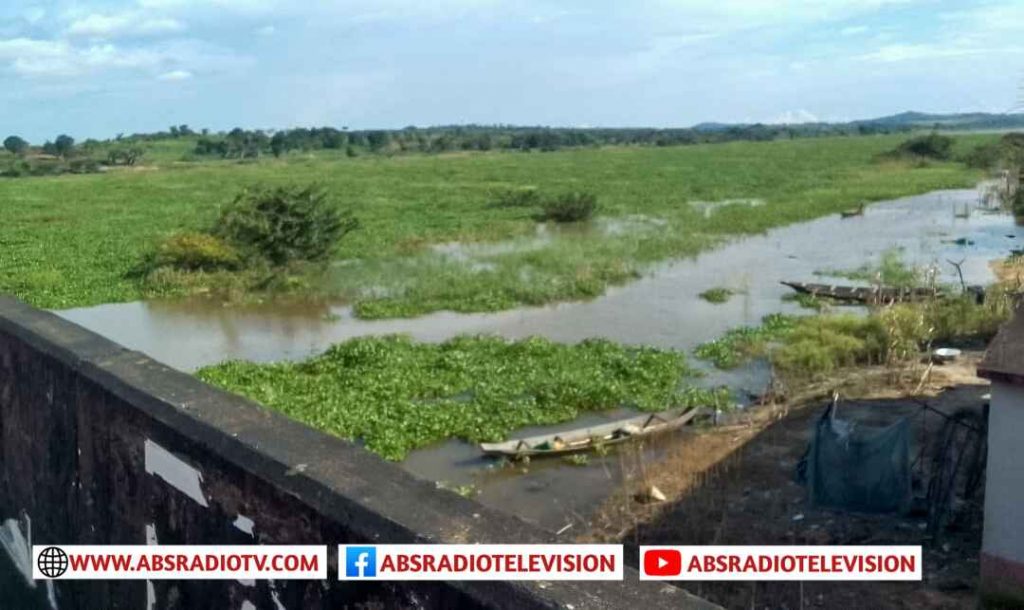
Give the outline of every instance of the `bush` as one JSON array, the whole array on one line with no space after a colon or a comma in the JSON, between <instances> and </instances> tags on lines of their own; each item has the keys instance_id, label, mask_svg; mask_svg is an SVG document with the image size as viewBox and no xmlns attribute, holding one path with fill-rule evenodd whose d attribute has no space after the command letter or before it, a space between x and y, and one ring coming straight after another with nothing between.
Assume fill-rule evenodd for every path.
<instances>
[{"instance_id":1,"label":"bush","mask_svg":"<svg viewBox=\"0 0 1024 610\"><path fill-rule=\"evenodd\" d=\"M994 169L1002 167L1015 167L1024 163L1024 134L1018 133L1008 133L997 141L977 146L971 151L964 155L962 160L970 167L985 169Z\"/></svg>"},{"instance_id":2,"label":"bush","mask_svg":"<svg viewBox=\"0 0 1024 610\"><path fill-rule=\"evenodd\" d=\"M900 144L893 152L897 156L908 156L939 160L946 160L951 159L954 140L949 137L933 133L927 135L914 137Z\"/></svg>"},{"instance_id":3,"label":"bush","mask_svg":"<svg viewBox=\"0 0 1024 610\"><path fill-rule=\"evenodd\" d=\"M841 367L864 363L878 363L884 361L887 351L887 331L881 320L875 317L862 318L850 315L834 316L814 316L800 320L792 331L784 337L783 344L773 352L774 363L783 371L800 376L813 376L830 373Z\"/></svg>"},{"instance_id":4,"label":"bush","mask_svg":"<svg viewBox=\"0 0 1024 610\"><path fill-rule=\"evenodd\" d=\"M100 163L94 159L86 157L87 158L82 158L72 159L67 166L67 170L71 173L77 174L96 173L100 171Z\"/></svg>"},{"instance_id":5,"label":"bush","mask_svg":"<svg viewBox=\"0 0 1024 610\"><path fill-rule=\"evenodd\" d=\"M549 220L561 223L576 222L587 220L593 216L597 208L597 200L595 194L582 192L573 192L550 198L544 202L539 216L539 220Z\"/></svg>"},{"instance_id":6,"label":"bush","mask_svg":"<svg viewBox=\"0 0 1024 610\"><path fill-rule=\"evenodd\" d=\"M358 227L358 221L347 212L342 212L330 204L324 191L315 186L301 187L278 187L270 189L248 189L239 194L231 205L223 211L213 232L246 253L261 257L275 265L283 265L293 261L321 261L328 258L339 240L345 235Z\"/></svg>"},{"instance_id":7,"label":"bush","mask_svg":"<svg viewBox=\"0 0 1024 610\"><path fill-rule=\"evenodd\" d=\"M151 268L170 267L181 270L192 271L235 270L241 266L241 258L236 250L219 238L205 233L186 232L173 235L160 244L155 253L151 262Z\"/></svg>"}]
</instances>

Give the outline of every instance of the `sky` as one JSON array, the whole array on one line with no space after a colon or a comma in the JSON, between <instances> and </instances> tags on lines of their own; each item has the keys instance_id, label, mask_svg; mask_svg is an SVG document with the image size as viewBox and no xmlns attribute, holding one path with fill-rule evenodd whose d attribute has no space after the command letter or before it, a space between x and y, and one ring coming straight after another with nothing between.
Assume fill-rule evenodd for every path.
<instances>
[{"instance_id":1,"label":"sky","mask_svg":"<svg viewBox=\"0 0 1024 610\"><path fill-rule=\"evenodd\" d=\"M1024 2L1005 0L970 1L916 0L560 0L2 0L0 8L0 134L17 133L36 143L65 132L79 139L160 130L176 123L215 130L329 125L357 129L470 123L569 126L635 126L680 127L702 122L793 122L866 118L901 112L1007 111L1019 104L1024 73Z\"/></svg>"}]
</instances>

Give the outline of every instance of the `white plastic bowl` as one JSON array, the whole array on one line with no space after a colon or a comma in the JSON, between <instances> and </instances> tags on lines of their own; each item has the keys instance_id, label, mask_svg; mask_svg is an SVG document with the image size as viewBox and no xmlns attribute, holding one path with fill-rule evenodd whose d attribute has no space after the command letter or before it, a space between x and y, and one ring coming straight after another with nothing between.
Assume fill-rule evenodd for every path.
<instances>
[{"instance_id":1,"label":"white plastic bowl","mask_svg":"<svg viewBox=\"0 0 1024 610\"><path fill-rule=\"evenodd\" d=\"M938 348L933 351L934 359L939 362L949 362L955 360L961 355L961 350L954 348Z\"/></svg>"}]
</instances>

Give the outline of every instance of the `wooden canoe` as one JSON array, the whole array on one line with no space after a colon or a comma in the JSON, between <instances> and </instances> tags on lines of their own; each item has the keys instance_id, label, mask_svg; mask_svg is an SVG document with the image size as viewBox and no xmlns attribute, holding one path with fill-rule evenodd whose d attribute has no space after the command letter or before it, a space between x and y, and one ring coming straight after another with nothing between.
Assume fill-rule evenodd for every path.
<instances>
[{"instance_id":1,"label":"wooden canoe","mask_svg":"<svg viewBox=\"0 0 1024 610\"><path fill-rule=\"evenodd\" d=\"M844 286L786 281L780 282L798 292L820 297L825 297L838 300L866 303L886 303L929 300L944 295L940 290L931 288L903 288L872 286L868 287Z\"/></svg>"},{"instance_id":2,"label":"wooden canoe","mask_svg":"<svg viewBox=\"0 0 1024 610\"><path fill-rule=\"evenodd\" d=\"M865 209L865 205L861 204L859 207L842 211L840 213L841 218L848 218L860 216L864 214Z\"/></svg>"},{"instance_id":3,"label":"wooden canoe","mask_svg":"<svg viewBox=\"0 0 1024 610\"><path fill-rule=\"evenodd\" d=\"M679 428L688 423L705 409L693 407L639 415L625 419L595 426L556 433L520 438L497 443L481 443L480 448L485 454L517 457L564 454L623 442L635 438L646 436Z\"/></svg>"}]
</instances>

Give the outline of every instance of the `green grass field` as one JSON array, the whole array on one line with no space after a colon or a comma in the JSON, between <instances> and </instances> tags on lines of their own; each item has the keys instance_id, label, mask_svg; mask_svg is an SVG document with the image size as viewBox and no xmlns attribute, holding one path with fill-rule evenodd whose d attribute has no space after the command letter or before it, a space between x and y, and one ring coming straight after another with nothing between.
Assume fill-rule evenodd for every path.
<instances>
[{"instance_id":1,"label":"green grass field","mask_svg":"<svg viewBox=\"0 0 1024 610\"><path fill-rule=\"evenodd\" d=\"M178 230L208 228L224 205L245 185L321 183L341 206L353 209L363 226L342 241L326 276L306 278L301 291L352 300L365 318L410 315L440 309L478 311L596 296L609 285L630 280L658 261L691 254L729 237L836 212L857 203L973 184L981 174L956 163L911 164L875 162L875 157L908 137L903 135L651 148L600 148L541 153L486 153L345 158L340 155L294 155L279 160L182 162L183 145L146 153L148 166L99 174L0 179L0 288L41 307L65 308L155 296L128 273L159 240ZM585 228L539 231L529 209L489 207L496 191L531 185L549 194L581 189L598 194L598 219ZM730 204L706 213L689 202L745 198L764 200L764 205ZM487 245L444 255L430 246L454 241ZM997 137L992 135L957 136L958 151Z\"/></svg>"}]
</instances>

